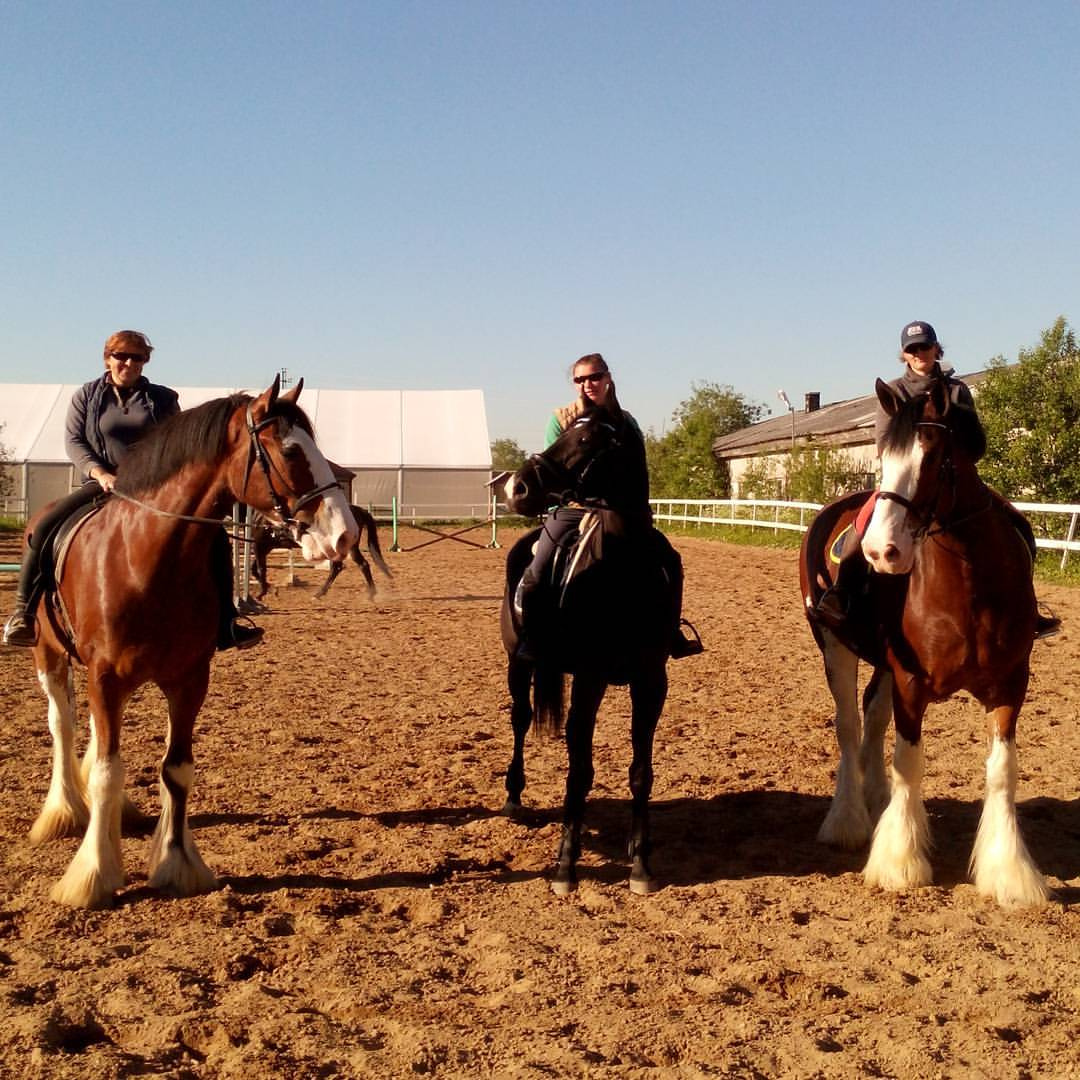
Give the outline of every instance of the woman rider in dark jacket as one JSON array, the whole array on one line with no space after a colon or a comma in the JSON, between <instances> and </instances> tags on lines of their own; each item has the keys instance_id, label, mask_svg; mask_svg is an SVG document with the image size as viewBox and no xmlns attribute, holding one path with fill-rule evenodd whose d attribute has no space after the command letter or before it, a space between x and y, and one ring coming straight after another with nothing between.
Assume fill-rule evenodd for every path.
<instances>
[{"instance_id":1,"label":"woman rider in dark jacket","mask_svg":"<svg viewBox=\"0 0 1080 1080\"><path fill-rule=\"evenodd\" d=\"M83 475L83 486L51 505L36 523L24 554L16 594L15 609L3 629L4 644L32 647L37 640L34 611L40 592L40 550L61 523L83 506L113 490L118 463L146 430L179 411L178 394L168 387L151 383L142 373L154 348L144 333L126 329L110 336L104 347L104 375L80 387L72 397L66 420L65 447L70 459ZM255 645L264 631L238 621L233 597L232 562L227 536L221 529L213 550L213 570L220 594L219 649Z\"/></svg>"},{"instance_id":2,"label":"woman rider in dark jacket","mask_svg":"<svg viewBox=\"0 0 1080 1080\"><path fill-rule=\"evenodd\" d=\"M953 369L942 364L944 352L932 325L924 321L915 321L906 325L901 332L900 359L905 365L902 375L888 384L905 402L929 391L938 379L943 378L948 388L950 402L975 410L975 403L969 387L955 375ZM860 538L854 536L854 529L847 538L834 585L825 591L810 615L813 619L834 630L845 628L851 618L869 569L862 552ZM1030 524L1010 503L995 492L994 496L1011 516L1017 529L1029 544L1034 560L1035 544ZM879 401L875 418L875 436L877 451L880 457L884 435L890 419ZM1035 638L1046 637L1056 632L1060 624L1060 619L1037 614Z\"/></svg>"}]
</instances>

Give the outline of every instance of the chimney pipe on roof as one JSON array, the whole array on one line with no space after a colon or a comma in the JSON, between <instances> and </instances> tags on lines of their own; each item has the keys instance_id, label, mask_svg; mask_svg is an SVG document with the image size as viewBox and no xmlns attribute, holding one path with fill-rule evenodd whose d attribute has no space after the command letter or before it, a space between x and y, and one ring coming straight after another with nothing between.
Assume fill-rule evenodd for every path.
<instances>
[{"instance_id":1,"label":"chimney pipe on roof","mask_svg":"<svg viewBox=\"0 0 1080 1080\"><path fill-rule=\"evenodd\" d=\"M820 406L820 392L807 392L805 395L805 411L808 413L819 410Z\"/></svg>"}]
</instances>

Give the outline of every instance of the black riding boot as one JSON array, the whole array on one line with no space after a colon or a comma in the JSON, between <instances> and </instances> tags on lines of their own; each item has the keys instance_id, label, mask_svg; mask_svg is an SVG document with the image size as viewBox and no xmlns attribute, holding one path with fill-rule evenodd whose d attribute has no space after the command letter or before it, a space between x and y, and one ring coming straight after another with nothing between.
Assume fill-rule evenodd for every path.
<instances>
[{"instance_id":1,"label":"black riding boot","mask_svg":"<svg viewBox=\"0 0 1080 1080\"><path fill-rule=\"evenodd\" d=\"M219 620L217 650L222 651L232 648L244 649L259 644L264 634L264 629L255 625L249 620L242 622L236 607L233 592L232 555L227 535L222 529L213 546L211 554L212 571L219 595Z\"/></svg>"},{"instance_id":2,"label":"black riding boot","mask_svg":"<svg viewBox=\"0 0 1080 1080\"><path fill-rule=\"evenodd\" d=\"M3 643L7 645L25 647L33 647L36 643L37 633L33 613L28 610L28 601L17 593L15 600L15 609L6 622L3 631Z\"/></svg>"},{"instance_id":3,"label":"black riding boot","mask_svg":"<svg viewBox=\"0 0 1080 1080\"><path fill-rule=\"evenodd\" d=\"M34 610L29 598L33 595L39 572L39 553L31 542L25 550L16 591L14 611L6 622L3 631L3 644L22 647L32 647L36 644L37 632L34 615Z\"/></svg>"}]
</instances>

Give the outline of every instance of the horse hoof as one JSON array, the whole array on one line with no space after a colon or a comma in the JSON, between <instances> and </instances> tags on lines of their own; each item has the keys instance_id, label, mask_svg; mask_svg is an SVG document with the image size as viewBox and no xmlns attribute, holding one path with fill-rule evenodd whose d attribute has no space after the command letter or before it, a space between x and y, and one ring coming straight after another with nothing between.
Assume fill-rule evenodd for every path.
<instances>
[{"instance_id":1,"label":"horse hoof","mask_svg":"<svg viewBox=\"0 0 1080 1080\"><path fill-rule=\"evenodd\" d=\"M656 878L652 877L632 877L629 880L629 887L631 892L636 895L649 895L657 891L660 887Z\"/></svg>"},{"instance_id":2,"label":"horse hoof","mask_svg":"<svg viewBox=\"0 0 1080 1080\"><path fill-rule=\"evenodd\" d=\"M555 896L565 897L573 894L576 890L577 886L577 882L572 880L552 879L550 883L551 890Z\"/></svg>"},{"instance_id":3,"label":"horse hoof","mask_svg":"<svg viewBox=\"0 0 1080 1080\"><path fill-rule=\"evenodd\" d=\"M521 816L523 808L521 803L508 798L501 811L502 816L512 819L517 819Z\"/></svg>"}]
</instances>

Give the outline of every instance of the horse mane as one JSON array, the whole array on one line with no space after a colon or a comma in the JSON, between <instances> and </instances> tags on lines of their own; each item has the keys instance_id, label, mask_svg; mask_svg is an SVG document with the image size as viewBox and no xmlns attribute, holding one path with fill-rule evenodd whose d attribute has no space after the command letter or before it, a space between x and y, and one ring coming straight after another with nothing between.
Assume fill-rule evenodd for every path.
<instances>
[{"instance_id":1,"label":"horse mane","mask_svg":"<svg viewBox=\"0 0 1080 1080\"><path fill-rule=\"evenodd\" d=\"M978 461L986 452L986 435L977 413L973 407L951 401L942 420L949 428L958 444L973 463ZM924 413L931 396L927 393L918 395L902 403L901 408L891 419L882 438L882 453L889 451L903 452L915 441L918 424L924 420Z\"/></svg>"},{"instance_id":2,"label":"horse mane","mask_svg":"<svg viewBox=\"0 0 1080 1080\"><path fill-rule=\"evenodd\" d=\"M237 393L228 397L211 400L193 408L179 412L152 428L134 445L118 467L116 488L120 493L136 496L156 489L186 465L216 461L223 456L230 418L240 408L255 400L249 394ZM294 403L277 399L267 412L267 418L282 417L292 426L297 424L311 436L313 429L308 416Z\"/></svg>"},{"instance_id":3,"label":"horse mane","mask_svg":"<svg viewBox=\"0 0 1080 1080\"><path fill-rule=\"evenodd\" d=\"M946 419L950 422L950 427L959 443L974 464L984 456L987 446L985 431L976 411L973 407L960 404L952 404Z\"/></svg>"}]
</instances>

